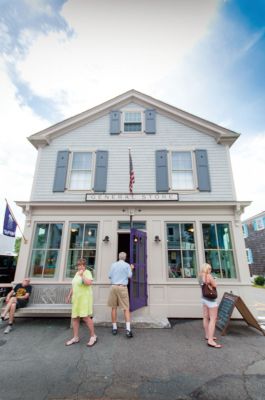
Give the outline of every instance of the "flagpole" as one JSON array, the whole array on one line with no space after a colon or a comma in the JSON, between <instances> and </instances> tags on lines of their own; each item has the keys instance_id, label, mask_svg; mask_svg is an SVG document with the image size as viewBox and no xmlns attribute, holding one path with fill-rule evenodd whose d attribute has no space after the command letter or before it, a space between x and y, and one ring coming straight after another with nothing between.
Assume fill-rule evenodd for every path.
<instances>
[{"instance_id":1,"label":"flagpole","mask_svg":"<svg viewBox=\"0 0 265 400\"><path fill-rule=\"evenodd\" d=\"M17 226L19 229L23 238L25 245L27 242L27 240L23 234L23 233L13 213L6 198L5 197L6 205L7 205L11 215L12 215L13 218L17 225Z\"/></svg>"}]
</instances>

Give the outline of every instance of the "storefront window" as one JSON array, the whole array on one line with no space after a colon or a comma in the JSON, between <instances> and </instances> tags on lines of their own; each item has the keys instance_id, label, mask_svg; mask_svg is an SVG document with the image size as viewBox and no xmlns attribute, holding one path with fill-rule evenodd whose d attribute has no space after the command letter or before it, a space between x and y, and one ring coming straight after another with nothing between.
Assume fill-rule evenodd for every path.
<instances>
[{"instance_id":1,"label":"storefront window","mask_svg":"<svg viewBox=\"0 0 265 400\"><path fill-rule=\"evenodd\" d=\"M194 225L191 223L183 223L181 224L167 224L167 230L168 264L168 274L169 278L195 278L197 269L196 253L196 249L194 235Z\"/></svg>"},{"instance_id":2,"label":"storefront window","mask_svg":"<svg viewBox=\"0 0 265 400\"><path fill-rule=\"evenodd\" d=\"M146 230L146 222L144 221L133 221L132 223L132 227L136 229L142 230ZM129 230L130 228L130 221L118 221L118 229L121 230Z\"/></svg>"},{"instance_id":3,"label":"storefront window","mask_svg":"<svg viewBox=\"0 0 265 400\"><path fill-rule=\"evenodd\" d=\"M54 224L44 223L37 223L33 243L30 268L30 276L38 278L54 278L58 270L59 260L59 253L61 244L61 240L63 224L58 223Z\"/></svg>"},{"instance_id":4,"label":"storefront window","mask_svg":"<svg viewBox=\"0 0 265 400\"><path fill-rule=\"evenodd\" d=\"M77 270L76 267L78 258L85 258L87 262L87 268L93 272L95 268L96 253L97 233L97 224L92 224L72 223L70 229L70 239L67 264L66 277L70 278L74 276Z\"/></svg>"},{"instance_id":5,"label":"storefront window","mask_svg":"<svg viewBox=\"0 0 265 400\"><path fill-rule=\"evenodd\" d=\"M236 278L236 272L235 267L233 250L231 237L229 224L225 223L206 223L202 225L204 245L205 257L206 262L212 266L212 271L214 275L220 278Z\"/></svg>"}]
</instances>

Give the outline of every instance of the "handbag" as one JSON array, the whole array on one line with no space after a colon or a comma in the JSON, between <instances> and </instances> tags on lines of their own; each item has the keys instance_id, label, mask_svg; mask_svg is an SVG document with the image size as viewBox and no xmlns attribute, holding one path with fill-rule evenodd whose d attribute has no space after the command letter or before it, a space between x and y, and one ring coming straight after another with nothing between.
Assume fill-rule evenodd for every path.
<instances>
[{"instance_id":1,"label":"handbag","mask_svg":"<svg viewBox=\"0 0 265 400\"><path fill-rule=\"evenodd\" d=\"M211 299L216 299L217 297L217 289L215 287L211 287L209 284L205 283L203 283L202 288L202 293L203 297Z\"/></svg>"}]
</instances>

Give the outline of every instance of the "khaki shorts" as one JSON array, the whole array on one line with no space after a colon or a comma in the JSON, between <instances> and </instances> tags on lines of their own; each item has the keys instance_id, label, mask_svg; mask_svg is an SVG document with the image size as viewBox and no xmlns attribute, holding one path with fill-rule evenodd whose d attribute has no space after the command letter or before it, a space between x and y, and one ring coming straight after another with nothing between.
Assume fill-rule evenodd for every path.
<instances>
[{"instance_id":1,"label":"khaki shorts","mask_svg":"<svg viewBox=\"0 0 265 400\"><path fill-rule=\"evenodd\" d=\"M128 290L127 286L124 286L112 285L108 300L108 306L115 308L119 307L123 309L124 310L128 310L129 308L129 299Z\"/></svg>"}]
</instances>

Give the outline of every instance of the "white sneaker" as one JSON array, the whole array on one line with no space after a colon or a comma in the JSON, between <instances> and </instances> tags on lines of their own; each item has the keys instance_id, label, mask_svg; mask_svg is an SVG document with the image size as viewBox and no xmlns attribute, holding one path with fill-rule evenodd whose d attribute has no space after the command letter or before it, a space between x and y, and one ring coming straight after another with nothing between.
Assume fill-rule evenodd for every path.
<instances>
[{"instance_id":1,"label":"white sneaker","mask_svg":"<svg viewBox=\"0 0 265 400\"><path fill-rule=\"evenodd\" d=\"M13 329L12 325L8 325L4 331L4 335L5 334L11 333L9 332Z\"/></svg>"}]
</instances>

